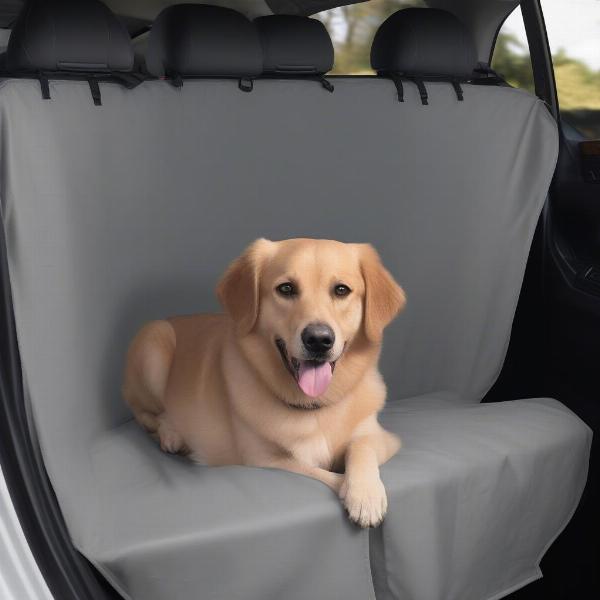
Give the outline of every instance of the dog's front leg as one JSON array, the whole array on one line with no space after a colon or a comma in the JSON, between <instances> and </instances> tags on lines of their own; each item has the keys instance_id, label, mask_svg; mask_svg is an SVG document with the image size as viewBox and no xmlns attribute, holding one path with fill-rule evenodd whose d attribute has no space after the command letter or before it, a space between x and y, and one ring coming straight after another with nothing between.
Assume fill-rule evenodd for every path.
<instances>
[{"instance_id":1,"label":"dog's front leg","mask_svg":"<svg viewBox=\"0 0 600 600\"><path fill-rule=\"evenodd\" d=\"M351 520L361 527L374 527L380 524L384 517L387 510L387 495L379 474L379 465L384 463L396 453L400 447L400 440L394 435L386 431L374 420L358 429L348 446L345 456L345 475L339 494Z\"/></svg>"},{"instance_id":2,"label":"dog's front leg","mask_svg":"<svg viewBox=\"0 0 600 600\"><path fill-rule=\"evenodd\" d=\"M329 487L338 495L343 481L343 475L313 466L290 457L291 458L275 458L247 463L255 466L281 469L313 478L324 483Z\"/></svg>"}]
</instances>

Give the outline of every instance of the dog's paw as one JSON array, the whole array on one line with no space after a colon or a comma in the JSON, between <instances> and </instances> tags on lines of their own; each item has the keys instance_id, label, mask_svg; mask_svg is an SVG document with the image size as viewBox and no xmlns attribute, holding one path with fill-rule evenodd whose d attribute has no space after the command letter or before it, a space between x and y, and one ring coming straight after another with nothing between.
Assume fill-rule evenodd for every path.
<instances>
[{"instance_id":1,"label":"dog's paw","mask_svg":"<svg viewBox=\"0 0 600 600\"><path fill-rule=\"evenodd\" d=\"M161 419L159 425L157 434L159 439L161 450L168 453L176 454L182 451L184 447L184 440L180 434L170 426L166 419Z\"/></svg>"},{"instance_id":2,"label":"dog's paw","mask_svg":"<svg viewBox=\"0 0 600 600\"><path fill-rule=\"evenodd\" d=\"M387 497L384 485L379 477L369 481L356 481L346 478L341 486L339 495L351 521L363 528L378 526L383 520L387 510Z\"/></svg>"}]
</instances>

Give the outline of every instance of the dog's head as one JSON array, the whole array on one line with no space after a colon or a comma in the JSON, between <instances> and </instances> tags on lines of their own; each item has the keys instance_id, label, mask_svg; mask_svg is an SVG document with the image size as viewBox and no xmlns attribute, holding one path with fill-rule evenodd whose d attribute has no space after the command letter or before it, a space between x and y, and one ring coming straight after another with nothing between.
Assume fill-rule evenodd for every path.
<instances>
[{"instance_id":1,"label":"dog's head","mask_svg":"<svg viewBox=\"0 0 600 600\"><path fill-rule=\"evenodd\" d=\"M277 395L297 407L315 408L332 401L332 394L327 394L336 366L342 368L342 358L356 346L377 348L381 342L383 330L404 306L405 298L403 291L382 264L376 251L369 244L348 244L328 240L294 239L277 242L260 239L249 246L243 254L231 264L218 286L217 293L222 304L234 321L239 338L249 338L250 360Z\"/></svg>"}]
</instances>

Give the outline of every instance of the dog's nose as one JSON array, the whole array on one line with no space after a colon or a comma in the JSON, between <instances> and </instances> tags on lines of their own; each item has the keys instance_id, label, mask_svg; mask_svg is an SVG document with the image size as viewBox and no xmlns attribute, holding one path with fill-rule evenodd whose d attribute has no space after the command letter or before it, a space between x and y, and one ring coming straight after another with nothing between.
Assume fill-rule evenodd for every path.
<instances>
[{"instance_id":1,"label":"dog's nose","mask_svg":"<svg viewBox=\"0 0 600 600\"><path fill-rule=\"evenodd\" d=\"M327 324L321 323L316 323L314 324L310 324L302 330L301 337L302 341L306 349L312 353L321 354L325 353L333 347L335 339L335 335L332 329Z\"/></svg>"}]
</instances>

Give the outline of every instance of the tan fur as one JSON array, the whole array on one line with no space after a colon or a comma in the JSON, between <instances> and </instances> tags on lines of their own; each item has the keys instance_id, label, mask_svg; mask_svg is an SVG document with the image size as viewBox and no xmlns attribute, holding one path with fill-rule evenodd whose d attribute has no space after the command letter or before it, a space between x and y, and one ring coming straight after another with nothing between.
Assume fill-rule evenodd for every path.
<instances>
[{"instance_id":1,"label":"tan fur","mask_svg":"<svg viewBox=\"0 0 600 600\"><path fill-rule=\"evenodd\" d=\"M164 451L188 453L193 460L209 465L237 464L281 468L319 479L338 493L352 520L363 527L377 525L384 517L387 506L385 490L379 476L379 466L396 453L400 446L399 439L379 426L377 415L385 403L386 388L377 367L383 330L404 306L405 296L369 244L348 244L327 240L296 239L276 242L261 239L253 243L227 270L216 290L227 314L182 316L145 325L131 343L126 362L123 395L139 423L159 441ZM284 341L290 355L299 357L302 350L300 333L307 324L317 321L327 323L334 331L336 340L331 352L337 361L328 390L316 400L305 395L286 367L274 342L277 337ZM293 300L276 292L278 284L294 280L300 292ZM331 290L341 282L353 290L348 297L336 297Z\"/></svg>"}]
</instances>

